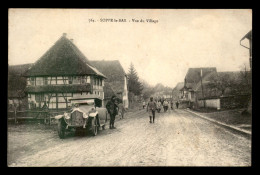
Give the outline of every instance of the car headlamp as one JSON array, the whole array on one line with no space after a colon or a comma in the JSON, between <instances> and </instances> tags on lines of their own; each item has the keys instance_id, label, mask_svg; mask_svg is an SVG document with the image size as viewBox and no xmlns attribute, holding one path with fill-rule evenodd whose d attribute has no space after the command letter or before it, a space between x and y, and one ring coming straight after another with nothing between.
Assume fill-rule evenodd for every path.
<instances>
[{"instance_id":1,"label":"car headlamp","mask_svg":"<svg viewBox=\"0 0 260 175\"><path fill-rule=\"evenodd\" d=\"M64 113L65 120L66 119L70 119L70 114L68 113Z\"/></svg>"}]
</instances>

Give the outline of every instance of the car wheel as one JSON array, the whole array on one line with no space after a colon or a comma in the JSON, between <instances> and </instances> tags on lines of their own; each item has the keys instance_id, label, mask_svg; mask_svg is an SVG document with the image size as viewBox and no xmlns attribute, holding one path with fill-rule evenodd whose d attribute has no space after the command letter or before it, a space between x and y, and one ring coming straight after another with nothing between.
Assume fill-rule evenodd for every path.
<instances>
[{"instance_id":1,"label":"car wheel","mask_svg":"<svg viewBox=\"0 0 260 175\"><path fill-rule=\"evenodd\" d=\"M58 134L60 139L63 139L65 136L65 126L62 121L63 120L59 120L58 125Z\"/></svg>"},{"instance_id":2,"label":"car wheel","mask_svg":"<svg viewBox=\"0 0 260 175\"><path fill-rule=\"evenodd\" d=\"M95 118L93 118L91 122L91 132L93 136L96 136L98 131L98 126L97 119Z\"/></svg>"}]
</instances>

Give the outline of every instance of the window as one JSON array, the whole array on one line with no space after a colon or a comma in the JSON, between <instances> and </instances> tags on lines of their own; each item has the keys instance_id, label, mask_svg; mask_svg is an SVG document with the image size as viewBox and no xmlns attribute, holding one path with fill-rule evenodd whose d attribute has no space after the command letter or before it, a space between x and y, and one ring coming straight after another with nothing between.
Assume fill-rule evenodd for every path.
<instances>
[{"instance_id":1,"label":"window","mask_svg":"<svg viewBox=\"0 0 260 175\"><path fill-rule=\"evenodd\" d=\"M86 84L87 82L87 76L82 76L81 79L81 84Z\"/></svg>"},{"instance_id":2,"label":"window","mask_svg":"<svg viewBox=\"0 0 260 175\"><path fill-rule=\"evenodd\" d=\"M68 77L68 84L72 84L73 80L73 77Z\"/></svg>"},{"instance_id":3,"label":"window","mask_svg":"<svg viewBox=\"0 0 260 175\"><path fill-rule=\"evenodd\" d=\"M35 85L35 78L33 77L31 77L27 79L27 84L30 85Z\"/></svg>"},{"instance_id":4,"label":"window","mask_svg":"<svg viewBox=\"0 0 260 175\"><path fill-rule=\"evenodd\" d=\"M55 83L56 85L56 77L48 77L50 84L54 85Z\"/></svg>"},{"instance_id":5,"label":"window","mask_svg":"<svg viewBox=\"0 0 260 175\"><path fill-rule=\"evenodd\" d=\"M68 77L62 77L64 76L60 77L57 77L57 84L68 84Z\"/></svg>"},{"instance_id":6,"label":"window","mask_svg":"<svg viewBox=\"0 0 260 175\"><path fill-rule=\"evenodd\" d=\"M43 79L43 83L44 85L48 85L48 77L44 77Z\"/></svg>"},{"instance_id":7,"label":"window","mask_svg":"<svg viewBox=\"0 0 260 175\"><path fill-rule=\"evenodd\" d=\"M90 76L86 76L87 80L87 83L90 83Z\"/></svg>"},{"instance_id":8,"label":"window","mask_svg":"<svg viewBox=\"0 0 260 175\"><path fill-rule=\"evenodd\" d=\"M73 79L72 85L73 84L80 84L80 77L78 77L74 76Z\"/></svg>"},{"instance_id":9,"label":"window","mask_svg":"<svg viewBox=\"0 0 260 175\"><path fill-rule=\"evenodd\" d=\"M36 102L40 102L44 101L44 94L35 94L35 98Z\"/></svg>"},{"instance_id":10,"label":"window","mask_svg":"<svg viewBox=\"0 0 260 175\"><path fill-rule=\"evenodd\" d=\"M40 86L43 85L43 77L36 77L36 85Z\"/></svg>"},{"instance_id":11,"label":"window","mask_svg":"<svg viewBox=\"0 0 260 175\"><path fill-rule=\"evenodd\" d=\"M69 84L69 77L64 76L62 77L63 81L63 84Z\"/></svg>"}]
</instances>

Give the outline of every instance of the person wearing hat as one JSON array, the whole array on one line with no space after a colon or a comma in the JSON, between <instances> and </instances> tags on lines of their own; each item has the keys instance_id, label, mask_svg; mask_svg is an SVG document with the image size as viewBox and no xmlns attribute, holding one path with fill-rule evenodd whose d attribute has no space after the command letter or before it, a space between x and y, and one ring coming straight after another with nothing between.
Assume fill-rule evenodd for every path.
<instances>
[{"instance_id":1,"label":"person wearing hat","mask_svg":"<svg viewBox=\"0 0 260 175\"><path fill-rule=\"evenodd\" d=\"M153 102L153 97L150 97L150 100L147 105L147 112L149 113L150 123L152 123L152 116L153 118L153 122L154 124L155 116L155 111L157 108L156 102L154 100Z\"/></svg>"},{"instance_id":2,"label":"person wearing hat","mask_svg":"<svg viewBox=\"0 0 260 175\"><path fill-rule=\"evenodd\" d=\"M118 107L116 103L116 96L113 95L111 98L110 102L109 100L107 104L106 103L106 108L110 116L110 124L109 128L112 129L116 129L116 127L114 127L115 116L117 115L118 111Z\"/></svg>"}]
</instances>

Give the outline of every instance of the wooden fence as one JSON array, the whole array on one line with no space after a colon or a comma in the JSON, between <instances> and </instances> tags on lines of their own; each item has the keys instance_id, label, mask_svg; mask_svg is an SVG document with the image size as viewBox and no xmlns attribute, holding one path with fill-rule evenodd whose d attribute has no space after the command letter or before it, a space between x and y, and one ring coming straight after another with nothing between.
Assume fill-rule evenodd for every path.
<instances>
[{"instance_id":1,"label":"wooden fence","mask_svg":"<svg viewBox=\"0 0 260 175\"><path fill-rule=\"evenodd\" d=\"M55 123L55 119L53 118L57 115L62 114L65 112L63 111L47 111L49 110L43 111L38 111L27 110L23 111L8 111L8 121L14 121L14 123L18 123L18 121L32 120L35 121L39 120L45 122L43 123L51 125L49 124Z\"/></svg>"}]
</instances>

